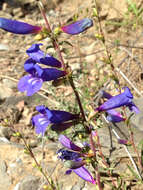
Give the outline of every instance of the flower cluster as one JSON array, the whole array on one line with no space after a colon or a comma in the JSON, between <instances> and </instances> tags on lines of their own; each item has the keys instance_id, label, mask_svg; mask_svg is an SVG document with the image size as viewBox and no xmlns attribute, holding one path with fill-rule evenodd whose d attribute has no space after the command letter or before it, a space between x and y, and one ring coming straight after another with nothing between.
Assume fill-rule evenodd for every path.
<instances>
[{"instance_id":1,"label":"flower cluster","mask_svg":"<svg viewBox=\"0 0 143 190\"><path fill-rule=\"evenodd\" d=\"M18 87L19 91L23 92L25 91L27 92L27 96L30 96L37 92L42 86L43 82L55 80L66 75L66 72L55 68L43 68L36 63L42 64L53 67L61 67L61 63L56 59L48 54L44 55L44 52L38 47L42 45L43 44L34 44L26 51L30 58L25 61L24 67L25 71L29 73L29 74L21 78L18 84Z\"/></svg>"},{"instance_id":2,"label":"flower cluster","mask_svg":"<svg viewBox=\"0 0 143 190\"><path fill-rule=\"evenodd\" d=\"M54 130L58 125L58 129L57 130L61 131L66 129L67 128L71 126L69 122L67 121L71 121L77 119L78 119L78 114L73 114L65 111L55 110L51 110L46 107L42 105L43 106L37 106L36 109L40 114L36 115L33 117L32 118L32 122L35 127L36 125L36 133L38 134L42 133L40 134L44 135L47 127L51 124L51 128Z\"/></svg>"},{"instance_id":3,"label":"flower cluster","mask_svg":"<svg viewBox=\"0 0 143 190\"><path fill-rule=\"evenodd\" d=\"M69 169L66 172L66 174L70 174L72 171L78 175L78 176L87 181L91 183L95 184L95 181L89 172L84 166L85 164L86 166L86 160L83 158L86 158L86 154L83 154L82 152L82 148L81 148L73 143L70 139L63 135L60 135L59 140L62 145L68 149L62 149L58 150L57 155L58 153L58 158L64 161L65 165L71 169Z\"/></svg>"},{"instance_id":4,"label":"flower cluster","mask_svg":"<svg viewBox=\"0 0 143 190\"><path fill-rule=\"evenodd\" d=\"M102 97L108 99L107 101L102 104L102 105L97 108L96 107L96 111L106 111L108 115L107 118L108 121L113 122L120 122L125 120L121 114L114 109L116 108L120 108L118 107L125 106L127 107L131 110L129 111L134 111L135 113L139 113L139 109L137 107L133 102L133 100L132 102L133 96L129 88L128 87L124 87L124 92L119 94L115 96L113 96L108 93L104 91L101 91Z\"/></svg>"}]
</instances>

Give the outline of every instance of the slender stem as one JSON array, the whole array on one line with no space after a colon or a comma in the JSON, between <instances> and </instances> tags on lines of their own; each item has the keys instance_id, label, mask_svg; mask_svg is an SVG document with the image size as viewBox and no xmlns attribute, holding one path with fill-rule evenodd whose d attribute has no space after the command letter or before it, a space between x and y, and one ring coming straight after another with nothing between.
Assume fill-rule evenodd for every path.
<instances>
[{"instance_id":1,"label":"slender stem","mask_svg":"<svg viewBox=\"0 0 143 190\"><path fill-rule=\"evenodd\" d=\"M63 69L66 71L66 67L64 62L60 48L56 39L54 38L52 38L53 45L58 54L60 60L62 64Z\"/></svg>"},{"instance_id":2,"label":"slender stem","mask_svg":"<svg viewBox=\"0 0 143 190\"><path fill-rule=\"evenodd\" d=\"M138 151L135 145L134 140L134 136L130 125L127 127L129 127L130 133L130 139L134 150L137 155L138 162L140 166L141 170L142 168L141 159Z\"/></svg>"},{"instance_id":3,"label":"slender stem","mask_svg":"<svg viewBox=\"0 0 143 190\"><path fill-rule=\"evenodd\" d=\"M20 134L20 136L22 139L24 143L26 148L29 152L35 163L39 170L43 175L52 189L54 190L55 189L51 184L46 174L43 170L38 162L35 157L31 149L27 143L24 137Z\"/></svg>"},{"instance_id":4,"label":"slender stem","mask_svg":"<svg viewBox=\"0 0 143 190\"><path fill-rule=\"evenodd\" d=\"M91 130L90 137L90 144L91 150L93 151L95 162L96 160L96 154L95 143L94 143L92 131ZM98 166L95 167L93 166L96 172L96 178L97 184L99 188L99 190L102 190L102 188L100 180L100 173L98 169Z\"/></svg>"},{"instance_id":5,"label":"slender stem","mask_svg":"<svg viewBox=\"0 0 143 190\"><path fill-rule=\"evenodd\" d=\"M99 190L102 190L102 188L100 180L100 174L98 170L98 167L96 167L96 179Z\"/></svg>"},{"instance_id":6,"label":"slender stem","mask_svg":"<svg viewBox=\"0 0 143 190\"><path fill-rule=\"evenodd\" d=\"M97 16L99 26L101 37L102 35L102 42L104 46L106 54L107 54L108 61L111 67L112 71L116 77L117 77L115 68L112 62L112 58L111 54L108 49L108 46L106 44L105 36L103 31L101 23L100 16L97 4L97 0L95 0L95 4L96 8ZM118 82L119 89L121 89L120 85Z\"/></svg>"},{"instance_id":7,"label":"slender stem","mask_svg":"<svg viewBox=\"0 0 143 190\"><path fill-rule=\"evenodd\" d=\"M107 162L106 163L105 158L102 152L101 146L99 138L97 131L96 130L97 144L99 149L99 153L105 166L107 167L105 168L109 168L109 166ZM116 185L112 176L111 171L108 170L108 173L111 179L113 186L116 187Z\"/></svg>"},{"instance_id":8,"label":"slender stem","mask_svg":"<svg viewBox=\"0 0 143 190\"><path fill-rule=\"evenodd\" d=\"M135 145L134 140L134 136L133 132L131 128L131 127L130 123L129 125L127 125L128 130L129 129L130 134L130 138L132 146L137 156L138 162L141 169L143 169L141 162L141 159L138 151ZM125 117L126 119L127 117L127 115L125 109L123 109Z\"/></svg>"},{"instance_id":9,"label":"slender stem","mask_svg":"<svg viewBox=\"0 0 143 190\"><path fill-rule=\"evenodd\" d=\"M93 150L94 156L96 156L96 152L95 145L93 138L92 132L91 131L90 138L90 145L92 152Z\"/></svg>"},{"instance_id":10,"label":"slender stem","mask_svg":"<svg viewBox=\"0 0 143 190\"><path fill-rule=\"evenodd\" d=\"M127 148L126 145L123 145L123 146L129 157L138 175L141 180L142 178L140 174L140 172L137 167L135 162L132 157ZM119 139L120 139L119 135L117 133L113 128L112 131L118 140ZM109 123L109 122L103 114L103 117L105 120L108 125ZM133 142L134 142L134 141L133 140Z\"/></svg>"},{"instance_id":11,"label":"slender stem","mask_svg":"<svg viewBox=\"0 0 143 190\"><path fill-rule=\"evenodd\" d=\"M72 77L73 76L69 77L69 81L72 88L76 97L76 99L78 103L81 114L83 119L83 124L88 134L89 133L90 135L91 131L91 130L84 122L86 122L86 119L83 107L82 106L79 94L74 84L74 82L72 78Z\"/></svg>"},{"instance_id":12,"label":"slender stem","mask_svg":"<svg viewBox=\"0 0 143 190\"><path fill-rule=\"evenodd\" d=\"M38 4L39 2L38 6L39 4L39 8L44 19L46 24L46 26L49 32L51 32L51 29L46 15L45 12L42 2L39 1Z\"/></svg>"},{"instance_id":13,"label":"slender stem","mask_svg":"<svg viewBox=\"0 0 143 190\"><path fill-rule=\"evenodd\" d=\"M75 85L74 84L72 77L68 77L70 84L73 90L77 100L80 110L81 113L83 118L83 121L86 121L86 119L82 105L80 99L78 92L76 89ZM54 37L54 35L51 35L51 39L52 39L53 46L57 52L60 60L62 64L62 66L65 72L66 72L66 68L62 55L57 39ZM44 9L42 5L41 4L43 3L40 3L40 7L41 13L45 21L47 28L50 32L52 34L52 33L47 17L46 17ZM89 132L89 130L87 126L86 125L86 130L87 128Z\"/></svg>"},{"instance_id":14,"label":"slender stem","mask_svg":"<svg viewBox=\"0 0 143 190\"><path fill-rule=\"evenodd\" d=\"M108 58L111 64L111 55L112 54L110 54L106 45L105 37L102 27L100 17L98 8L96 0L95 0L95 4L96 8L97 16L99 26L101 37L102 35L102 41L104 45L106 53L107 53ZM112 64L111 65L113 71L114 69L114 65Z\"/></svg>"},{"instance_id":15,"label":"slender stem","mask_svg":"<svg viewBox=\"0 0 143 190\"><path fill-rule=\"evenodd\" d=\"M129 157L135 169L137 174L138 174L139 178L142 179L142 178L138 169L135 162L132 157L126 146L127 145L123 145L123 146ZM119 139L120 139L119 135L117 133L113 128L112 131L118 140Z\"/></svg>"},{"instance_id":16,"label":"slender stem","mask_svg":"<svg viewBox=\"0 0 143 190\"><path fill-rule=\"evenodd\" d=\"M70 77L69 80L71 86L75 94L77 101L79 105L80 110L84 121L86 121L86 119L83 108L81 102L78 92L73 81L72 77Z\"/></svg>"},{"instance_id":17,"label":"slender stem","mask_svg":"<svg viewBox=\"0 0 143 190\"><path fill-rule=\"evenodd\" d=\"M45 13L45 11L42 3L40 1L39 3L39 7L42 15L45 21L46 26L48 31L49 31L50 34L51 32L51 36L50 36L54 47L58 54L60 60L62 64L63 69L66 71L66 69L62 55L57 41L56 40L53 34L52 33L52 32L49 22Z\"/></svg>"}]
</instances>

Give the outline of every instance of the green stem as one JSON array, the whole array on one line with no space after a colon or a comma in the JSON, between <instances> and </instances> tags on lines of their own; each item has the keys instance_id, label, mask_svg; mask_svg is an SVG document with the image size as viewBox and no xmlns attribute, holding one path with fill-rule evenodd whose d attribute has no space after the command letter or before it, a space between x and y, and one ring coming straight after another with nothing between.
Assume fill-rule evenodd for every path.
<instances>
[{"instance_id":1,"label":"green stem","mask_svg":"<svg viewBox=\"0 0 143 190\"><path fill-rule=\"evenodd\" d=\"M50 25L46 16L45 13L44 7L40 5L40 10L43 17L45 21L47 29L51 34L51 38L53 45L54 48L58 54L60 60L62 64L62 66L64 70L64 71L68 73L66 70L66 68L62 55L59 45L57 40L52 33L50 26ZM85 113L84 112L80 99L78 92L76 89L76 88L73 81L72 77L68 77L70 84L73 90L77 101L79 106L80 111L82 115L83 121L86 121ZM87 128L89 132L89 130L87 126L86 125L86 130Z\"/></svg>"},{"instance_id":2,"label":"green stem","mask_svg":"<svg viewBox=\"0 0 143 190\"><path fill-rule=\"evenodd\" d=\"M45 173L36 159L34 154L33 153L31 149L27 143L25 139L22 135L21 133L20 136L24 143L26 148L28 151L30 155L33 159L37 167L42 174L45 178L52 189L53 190L55 190L55 186L54 188L53 186L50 182L48 178L46 173Z\"/></svg>"}]
</instances>

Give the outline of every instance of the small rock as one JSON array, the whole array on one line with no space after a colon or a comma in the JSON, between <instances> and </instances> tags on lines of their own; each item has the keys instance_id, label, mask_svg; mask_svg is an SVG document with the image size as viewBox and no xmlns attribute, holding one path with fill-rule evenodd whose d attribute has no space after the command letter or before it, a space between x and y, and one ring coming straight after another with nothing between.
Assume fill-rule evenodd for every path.
<instances>
[{"instance_id":1,"label":"small rock","mask_svg":"<svg viewBox=\"0 0 143 190\"><path fill-rule=\"evenodd\" d=\"M50 143L46 144L45 148L46 146L46 149L51 150L55 152L57 152L57 143L51 142L52 143L48 142Z\"/></svg>"},{"instance_id":2,"label":"small rock","mask_svg":"<svg viewBox=\"0 0 143 190\"><path fill-rule=\"evenodd\" d=\"M30 140L29 145L31 148L34 148L38 146L38 140L37 139L35 140Z\"/></svg>"},{"instance_id":3,"label":"small rock","mask_svg":"<svg viewBox=\"0 0 143 190\"><path fill-rule=\"evenodd\" d=\"M73 186L71 190L76 190L83 189L85 185L85 181L79 178L79 179L78 183Z\"/></svg>"},{"instance_id":4,"label":"small rock","mask_svg":"<svg viewBox=\"0 0 143 190\"><path fill-rule=\"evenodd\" d=\"M9 50L9 47L8 46L4 44L0 44L0 51L4 51Z\"/></svg>"},{"instance_id":5,"label":"small rock","mask_svg":"<svg viewBox=\"0 0 143 190\"><path fill-rule=\"evenodd\" d=\"M2 160L0 160L0 188L1 190L5 190L9 189L9 188L11 184L11 180L10 176L7 175L6 170L6 165L4 161Z\"/></svg>"},{"instance_id":6,"label":"small rock","mask_svg":"<svg viewBox=\"0 0 143 190\"><path fill-rule=\"evenodd\" d=\"M20 183L17 183L15 187L14 186L14 190L19 190Z\"/></svg>"},{"instance_id":7,"label":"small rock","mask_svg":"<svg viewBox=\"0 0 143 190\"><path fill-rule=\"evenodd\" d=\"M11 15L12 11L11 7L9 7L9 6L7 3L3 3L2 7L2 11L6 13ZM5 15L5 14L4 13L4 15ZM9 16L8 15L8 17L9 17Z\"/></svg>"},{"instance_id":8,"label":"small rock","mask_svg":"<svg viewBox=\"0 0 143 190\"><path fill-rule=\"evenodd\" d=\"M74 63L70 65L73 72L73 74L75 74L82 69L81 68L81 67L79 63Z\"/></svg>"},{"instance_id":9,"label":"small rock","mask_svg":"<svg viewBox=\"0 0 143 190\"><path fill-rule=\"evenodd\" d=\"M49 16L53 17L57 17L57 14L56 13L52 8L48 13Z\"/></svg>"},{"instance_id":10,"label":"small rock","mask_svg":"<svg viewBox=\"0 0 143 190\"><path fill-rule=\"evenodd\" d=\"M3 137L7 137L5 138L10 139L13 133L14 133L12 129L9 127L4 127L0 126L0 136Z\"/></svg>"},{"instance_id":11,"label":"small rock","mask_svg":"<svg viewBox=\"0 0 143 190\"><path fill-rule=\"evenodd\" d=\"M97 45L97 41L93 42L92 44L88 45L88 48L87 46L82 48L81 50L81 54L82 52L84 54L86 51L86 54L91 54L93 51L94 53L95 48ZM96 54L94 54L89 56L88 57L87 55L85 59L87 63L94 63L94 62L96 59Z\"/></svg>"},{"instance_id":12,"label":"small rock","mask_svg":"<svg viewBox=\"0 0 143 190\"><path fill-rule=\"evenodd\" d=\"M0 137L0 142L6 143L10 143L10 142L7 138L3 137Z\"/></svg>"},{"instance_id":13,"label":"small rock","mask_svg":"<svg viewBox=\"0 0 143 190\"><path fill-rule=\"evenodd\" d=\"M6 173L7 167L5 161L1 160L0 161L0 172L5 173Z\"/></svg>"},{"instance_id":14,"label":"small rock","mask_svg":"<svg viewBox=\"0 0 143 190\"><path fill-rule=\"evenodd\" d=\"M13 1L9 0L5 0L5 2L10 6L14 6L12 7L22 5L29 3L32 3L36 0L11 0Z\"/></svg>"},{"instance_id":15,"label":"small rock","mask_svg":"<svg viewBox=\"0 0 143 190\"><path fill-rule=\"evenodd\" d=\"M102 5L100 8L101 9L100 12L100 19L102 20L106 19L107 15L108 17L109 11L109 5L108 4L104 4L104 8Z\"/></svg>"},{"instance_id":16,"label":"small rock","mask_svg":"<svg viewBox=\"0 0 143 190\"><path fill-rule=\"evenodd\" d=\"M6 11L7 7L8 7L8 4L7 3L3 3L2 6L2 11Z\"/></svg>"},{"instance_id":17,"label":"small rock","mask_svg":"<svg viewBox=\"0 0 143 190\"><path fill-rule=\"evenodd\" d=\"M51 0L48 0L48 2L47 4L47 0L43 0L42 2L44 5L44 7L48 8L46 9L51 9L55 8L57 4L61 3L63 0L53 0L55 1Z\"/></svg>"},{"instance_id":18,"label":"small rock","mask_svg":"<svg viewBox=\"0 0 143 190\"><path fill-rule=\"evenodd\" d=\"M9 88L17 88L17 83L9 79L3 79L2 82L3 80L3 84Z\"/></svg>"},{"instance_id":19,"label":"small rock","mask_svg":"<svg viewBox=\"0 0 143 190\"><path fill-rule=\"evenodd\" d=\"M23 175L24 171L23 167L23 163L21 159L19 158L17 158L17 159L10 163L9 163L8 167L8 171L7 172L9 175L14 177Z\"/></svg>"},{"instance_id":20,"label":"small rock","mask_svg":"<svg viewBox=\"0 0 143 190\"><path fill-rule=\"evenodd\" d=\"M23 180L16 185L15 188L17 187L17 190L38 190L39 186L39 178L34 176L26 176Z\"/></svg>"},{"instance_id":21,"label":"small rock","mask_svg":"<svg viewBox=\"0 0 143 190\"><path fill-rule=\"evenodd\" d=\"M0 84L0 99L3 100L6 98L10 97L11 96L12 96L13 91L11 90L13 89L11 89L6 86L2 84Z\"/></svg>"},{"instance_id":22,"label":"small rock","mask_svg":"<svg viewBox=\"0 0 143 190\"><path fill-rule=\"evenodd\" d=\"M21 7L17 7L19 8L14 8L13 11L13 15L17 17L17 18L20 17L24 16L24 15L23 11Z\"/></svg>"}]
</instances>

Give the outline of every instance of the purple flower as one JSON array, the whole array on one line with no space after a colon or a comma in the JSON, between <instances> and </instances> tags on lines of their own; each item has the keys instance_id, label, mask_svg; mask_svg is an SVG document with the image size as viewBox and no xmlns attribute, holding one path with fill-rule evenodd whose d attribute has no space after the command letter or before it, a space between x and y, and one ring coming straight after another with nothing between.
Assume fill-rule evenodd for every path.
<instances>
[{"instance_id":1,"label":"purple flower","mask_svg":"<svg viewBox=\"0 0 143 190\"><path fill-rule=\"evenodd\" d=\"M115 109L111 109L111 110L106 111L108 115L106 118L109 122L120 122L125 120L126 119L122 117L124 116L122 116L119 111L118 113ZM103 91L100 91L101 96L104 98L109 99L113 97L113 96L106 92L107 91L101 90Z\"/></svg>"},{"instance_id":2,"label":"purple flower","mask_svg":"<svg viewBox=\"0 0 143 190\"><path fill-rule=\"evenodd\" d=\"M61 149L57 152L58 156L58 158L64 161L66 167L71 168L66 171L66 174L70 174L72 171L74 172L80 177L84 180L89 182L95 184L95 181L89 172L83 165L85 165L86 161L82 158L86 156L81 152L82 150L83 149L73 143L70 139L63 135L60 135L59 140L62 145L68 149Z\"/></svg>"},{"instance_id":3,"label":"purple flower","mask_svg":"<svg viewBox=\"0 0 143 190\"><path fill-rule=\"evenodd\" d=\"M109 98L114 97L112 95L107 92L103 90L100 90L99 92L101 96L102 97L107 99L111 99Z\"/></svg>"},{"instance_id":4,"label":"purple flower","mask_svg":"<svg viewBox=\"0 0 143 190\"><path fill-rule=\"evenodd\" d=\"M123 117L120 113L113 109L111 110L109 110L107 111L108 115L106 118L108 121L113 122L119 122L127 120L124 118Z\"/></svg>"},{"instance_id":5,"label":"purple flower","mask_svg":"<svg viewBox=\"0 0 143 190\"><path fill-rule=\"evenodd\" d=\"M79 21L74 22L74 23L61 27L61 30L66 33L69 34L73 35L78 34L83 32L89 28L93 26L93 22L92 20L88 18L85 18Z\"/></svg>"},{"instance_id":6,"label":"purple flower","mask_svg":"<svg viewBox=\"0 0 143 190\"><path fill-rule=\"evenodd\" d=\"M34 60L35 62L46 65L53 67L59 67L60 69L61 65L61 62L60 62L55 58L51 56L48 54L44 55L46 54L41 50L40 49L39 47L44 44L41 43L39 44L32 44L32 45L26 52L30 58Z\"/></svg>"},{"instance_id":7,"label":"purple flower","mask_svg":"<svg viewBox=\"0 0 143 190\"><path fill-rule=\"evenodd\" d=\"M51 110L46 107L42 105L43 106L38 106L37 105L36 110L41 113L37 115L36 114L33 118L32 116L32 122L35 127L36 127L36 133L39 134L41 133L43 136L45 132L47 127L49 126L47 125L53 124L57 124L61 125L59 124L72 120L77 119L77 114L73 114L65 111L55 110Z\"/></svg>"},{"instance_id":8,"label":"purple flower","mask_svg":"<svg viewBox=\"0 0 143 190\"><path fill-rule=\"evenodd\" d=\"M127 106L131 111L135 111L137 114L139 111L138 109L132 101L133 97L132 93L131 93L129 88L128 87L124 87L125 91L124 89L124 92L119 94L120 95L113 96L110 98L95 110L100 111L106 111L116 108L123 106Z\"/></svg>"},{"instance_id":9,"label":"purple flower","mask_svg":"<svg viewBox=\"0 0 143 190\"><path fill-rule=\"evenodd\" d=\"M65 130L74 125L74 126L80 122L77 120L73 120L68 122L57 124L53 124L51 127L52 130L54 131L61 132ZM78 115L77 113L77 117L78 119Z\"/></svg>"},{"instance_id":10,"label":"purple flower","mask_svg":"<svg viewBox=\"0 0 143 190\"><path fill-rule=\"evenodd\" d=\"M41 31L42 27L38 26L31 25L24 22L22 22L14 20L4 18L0 17L0 28L9 32L17 34L26 34L37 33Z\"/></svg>"},{"instance_id":11,"label":"purple flower","mask_svg":"<svg viewBox=\"0 0 143 190\"><path fill-rule=\"evenodd\" d=\"M63 135L60 135L59 138L60 143L65 147L68 149L70 149L76 151L80 151L83 149L73 143L70 139Z\"/></svg>"},{"instance_id":12,"label":"purple flower","mask_svg":"<svg viewBox=\"0 0 143 190\"><path fill-rule=\"evenodd\" d=\"M58 70L54 68L42 68L31 59L29 59L25 62L24 66L25 72L26 70L29 74L21 78L18 84L18 87L19 91L23 92L25 91L27 92L27 96L31 96L39 90L42 86L43 82L48 81L55 80L66 75L66 73L64 71Z\"/></svg>"},{"instance_id":13,"label":"purple flower","mask_svg":"<svg viewBox=\"0 0 143 190\"><path fill-rule=\"evenodd\" d=\"M127 145L129 144L129 141L124 139L118 139L118 143L120 144Z\"/></svg>"}]
</instances>

